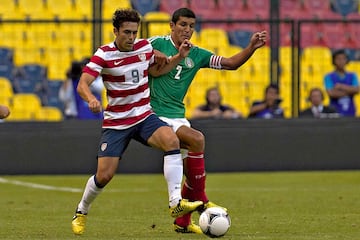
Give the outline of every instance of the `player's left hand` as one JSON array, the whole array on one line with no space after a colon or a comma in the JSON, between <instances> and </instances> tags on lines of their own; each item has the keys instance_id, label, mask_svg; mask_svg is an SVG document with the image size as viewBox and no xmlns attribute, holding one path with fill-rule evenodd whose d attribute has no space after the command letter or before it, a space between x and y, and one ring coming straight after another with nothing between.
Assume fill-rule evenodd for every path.
<instances>
[{"instance_id":1,"label":"player's left hand","mask_svg":"<svg viewBox=\"0 0 360 240\"><path fill-rule=\"evenodd\" d=\"M91 112L95 113L99 113L103 110L102 109L100 101L95 98L94 98L92 99L88 102L88 105Z\"/></svg>"},{"instance_id":2,"label":"player's left hand","mask_svg":"<svg viewBox=\"0 0 360 240\"><path fill-rule=\"evenodd\" d=\"M267 38L267 32L265 31L261 31L263 32L255 32L252 36L250 42L250 43L254 49L260 48L261 47L265 45Z\"/></svg>"},{"instance_id":3,"label":"player's left hand","mask_svg":"<svg viewBox=\"0 0 360 240\"><path fill-rule=\"evenodd\" d=\"M157 65L157 69L161 69L170 61L168 57L163 53L155 49L154 50L155 64Z\"/></svg>"}]
</instances>

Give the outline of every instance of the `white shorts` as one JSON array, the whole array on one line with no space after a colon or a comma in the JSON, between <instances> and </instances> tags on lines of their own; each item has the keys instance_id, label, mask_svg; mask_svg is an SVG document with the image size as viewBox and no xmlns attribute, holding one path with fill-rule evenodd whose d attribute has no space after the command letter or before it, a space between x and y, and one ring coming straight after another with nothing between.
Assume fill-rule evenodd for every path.
<instances>
[{"instance_id":1,"label":"white shorts","mask_svg":"<svg viewBox=\"0 0 360 240\"><path fill-rule=\"evenodd\" d=\"M189 121L185 118L173 118L159 117L162 121L166 122L173 130L176 133L177 130L182 126L192 127ZM188 150L186 149L181 149L182 158L184 159L185 158L188 156Z\"/></svg>"},{"instance_id":2,"label":"white shorts","mask_svg":"<svg viewBox=\"0 0 360 240\"><path fill-rule=\"evenodd\" d=\"M176 132L181 126L184 126L191 127L190 122L185 118L173 118L159 117L162 121L166 122L173 130L176 134Z\"/></svg>"}]
</instances>

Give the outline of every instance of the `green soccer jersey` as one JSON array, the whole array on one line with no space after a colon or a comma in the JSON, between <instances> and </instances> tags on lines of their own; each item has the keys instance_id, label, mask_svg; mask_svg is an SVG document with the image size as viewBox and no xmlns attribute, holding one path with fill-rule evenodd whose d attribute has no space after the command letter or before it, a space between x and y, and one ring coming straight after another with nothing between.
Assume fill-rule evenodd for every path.
<instances>
[{"instance_id":1,"label":"green soccer jersey","mask_svg":"<svg viewBox=\"0 0 360 240\"><path fill-rule=\"evenodd\" d=\"M200 68L207 68L211 67L216 68L216 66L211 66L212 59L215 57L220 61L218 56L214 56L213 53L198 47L191 47L188 57L184 59L173 69L168 73L159 77L153 77L149 76L149 80L151 99L151 106L157 115L169 118L185 118L185 108L183 100L192 81L195 75ZM168 56L173 56L177 54L178 50L175 46L170 36L162 36L160 37L154 37L149 39L154 49L156 49Z\"/></svg>"}]
</instances>

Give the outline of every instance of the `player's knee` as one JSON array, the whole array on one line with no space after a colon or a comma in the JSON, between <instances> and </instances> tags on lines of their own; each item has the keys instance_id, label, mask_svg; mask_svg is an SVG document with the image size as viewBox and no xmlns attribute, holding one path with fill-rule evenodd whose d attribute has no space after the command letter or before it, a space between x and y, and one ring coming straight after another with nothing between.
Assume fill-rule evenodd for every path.
<instances>
[{"instance_id":1,"label":"player's knee","mask_svg":"<svg viewBox=\"0 0 360 240\"><path fill-rule=\"evenodd\" d=\"M197 131L192 134L191 139L190 148L194 151L203 151L203 150L205 146L205 138L203 134L199 131Z\"/></svg>"},{"instance_id":2,"label":"player's knee","mask_svg":"<svg viewBox=\"0 0 360 240\"><path fill-rule=\"evenodd\" d=\"M180 144L179 140L176 136L175 133L173 136L169 136L165 142L167 150L168 149L180 149Z\"/></svg>"},{"instance_id":3,"label":"player's knee","mask_svg":"<svg viewBox=\"0 0 360 240\"><path fill-rule=\"evenodd\" d=\"M101 184L103 186L107 185L111 180L113 178L114 174L109 172L100 172L99 174L99 171L96 175L96 178L100 185Z\"/></svg>"}]
</instances>

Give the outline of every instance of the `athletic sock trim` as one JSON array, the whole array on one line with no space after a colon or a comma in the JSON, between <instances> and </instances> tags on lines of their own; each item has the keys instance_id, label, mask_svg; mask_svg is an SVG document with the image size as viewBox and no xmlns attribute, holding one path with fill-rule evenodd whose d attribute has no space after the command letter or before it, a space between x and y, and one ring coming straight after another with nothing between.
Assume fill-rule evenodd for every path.
<instances>
[{"instance_id":1,"label":"athletic sock trim","mask_svg":"<svg viewBox=\"0 0 360 240\"><path fill-rule=\"evenodd\" d=\"M98 181L96 177L96 175L94 175L94 179L95 185L99 188L103 188L106 186L101 185Z\"/></svg>"},{"instance_id":2,"label":"athletic sock trim","mask_svg":"<svg viewBox=\"0 0 360 240\"><path fill-rule=\"evenodd\" d=\"M180 149L175 149L177 150L173 150L165 152L164 151L164 156L178 154L180 154Z\"/></svg>"}]
</instances>

